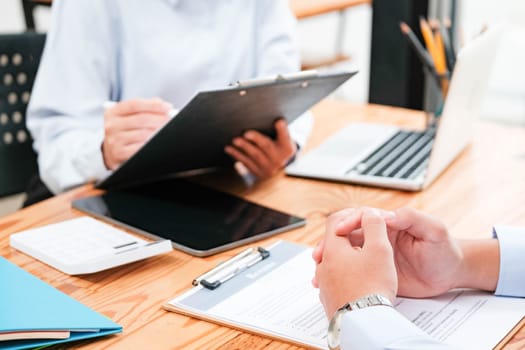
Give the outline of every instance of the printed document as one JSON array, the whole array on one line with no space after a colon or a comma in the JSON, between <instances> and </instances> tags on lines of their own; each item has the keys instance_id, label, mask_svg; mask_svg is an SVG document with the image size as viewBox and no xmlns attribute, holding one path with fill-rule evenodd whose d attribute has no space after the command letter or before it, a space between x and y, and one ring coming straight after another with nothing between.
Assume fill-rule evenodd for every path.
<instances>
[{"instance_id":1,"label":"printed document","mask_svg":"<svg viewBox=\"0 0 525 350\"><path fill-rule=\"evenodd\" d=\"M214 290L209 290L200 286L195 287L164 305L166 309L186 314L298 344L321 349L327 349L326 337L328 322L318 296L318 290L312 286L311 280L314 275L315 265L311 257L311 249L289 242L281 241L269 249L272 255ZM396 309L422 329L438 340L458 347L482 350L494 348L520 321L525 314L525 299L497 297L491 294L477 291L456 290L442 296L431 299L414 299L398 298L395 302Z\"/></svg>"}]
</instances>

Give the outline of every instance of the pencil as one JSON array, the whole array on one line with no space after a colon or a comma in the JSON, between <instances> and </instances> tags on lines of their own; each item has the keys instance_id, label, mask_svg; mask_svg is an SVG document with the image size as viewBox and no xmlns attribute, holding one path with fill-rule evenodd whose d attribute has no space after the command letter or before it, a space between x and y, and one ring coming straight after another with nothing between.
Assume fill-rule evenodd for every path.
<instances>
[{"instance_id":1,"label":"pencil","mask_svg":"<svg viewBox=\"0 0 525 350\"><path fill-rule=\"evenodd\" d=\"M450 19L451 18L444 18L443 20L443 24L445 28L445 30L448 34L448 35L450 42L450 47L452 56L454 59L454 64L456 59L455 45L454 34L452 30L452 23Z\"/></svg>"},{"instance_id":2,"label":"pencil","mask_svg":"<svg viewBox=\"0 0 525 350\"><path fill-rule=\"evenodd\" d=\"M448 92L448 88L449 82L446 76L448 72L446 60L446 56L443 38L440 31L440 24L438 20L434 19L428 22L432 31L435 45L436 53L439 62L440 63L436 62L436 69L438 73L442 75L441 79L442 79L441 83L443 91L444 96L446 96Z\"/></svg>"},{"instance_id":3,"label":"pencil","mask_svg":"<svg viewBox=\"0 0 525 350\"><path fill-rule=\"evenodd\" d=\"M447 63L448 69L451 73L454 69L456 59L448 31L443 24L440 27L441 36L443 40L443 44L445 49Z\"/></svg>"},{"instance_id":4,"label":"pencil","mask_svg":"<svg viewBox=\"0 0 525 350\"><path fill-rule=\"evenodd\" d=\"M440 85L442 90L443 96L446 96L448 88L448 80L446 79L447 69L444 55L445 54L441 55L436 42L432 31L428 23L425 19L421 17L420 20L420 25L422 34L427 46L427 48L434 61L435 69L439 76L440 80Z\"/></svg>"},{"instance_id":5,"label":"pencil","mask_svg":"<svg viewBox=\"0 0 525 350\"><path fill-rule=\"evenodd\" d=\"M436 51L441 61L446 62L446 56L445 52L444 41L440 31L440 26L439 21L435 20L431 20L430 19L429 24L432 29L434 37L436 47Z\"/></svg>"},{"instance_id":6,"label":"pencil","mask_svg":"<svg viewBox=\"0 0 525 350\"><path fill-rule=\"evenodd\" d=\"M412 47L423 64L424 67L429 71L436 81L439 86L440 84L440 80L436 72L432 58L429 54L425 49L419 40L409 26L405 23L401 21L400 26L402 32L407 38L409 43Z\"/></svg>"}]
</instances>

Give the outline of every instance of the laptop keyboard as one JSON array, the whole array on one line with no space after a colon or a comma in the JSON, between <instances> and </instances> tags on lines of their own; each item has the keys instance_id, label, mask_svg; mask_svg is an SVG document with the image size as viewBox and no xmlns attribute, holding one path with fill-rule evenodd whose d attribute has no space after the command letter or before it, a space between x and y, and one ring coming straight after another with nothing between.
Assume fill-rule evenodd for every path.
<instances>
[{"instance_id":1,"label":"laptop keyboard","mask_svg":"<svg viewBox=\"0 0 525 350\"><path fill-rule=\"evenodd\" d=\"M427 167L435 133L434 128L423 132L405 131L400 131L393 136L375 151L347 172L362 175L406 179L414 179L424 171Z\"/></svg>"}]
</instances>

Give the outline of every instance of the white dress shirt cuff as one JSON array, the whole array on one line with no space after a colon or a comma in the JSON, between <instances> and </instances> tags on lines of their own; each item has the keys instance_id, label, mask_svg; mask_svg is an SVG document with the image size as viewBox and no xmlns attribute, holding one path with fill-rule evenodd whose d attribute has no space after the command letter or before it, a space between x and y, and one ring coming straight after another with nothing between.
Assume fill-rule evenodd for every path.
<instances>
[{"instance_id":1,"label":"white dress shirt cuff","mask_svg":"<svg viewBox=\"0 0 525 350\"><path fill-rule=\"evenodd\" d=\"M105 178L112 172L106 168L102 151L102 145L104 138L104 134L103 129L92 134L94 136L85 139L86 143L86 152L79 154L78 158L74 159L74 165L78 172L84 175L88 182L99 180Z\"/></svg>"},{"instance_id":2,"label":"white dress shirt cuff","mask_svg":"<svg viewBox=\"0 0 525 350\"><path fill-rule=\"evenodd\" d=\"M295 120L289 125L289 131L292 138L297 144L300 149L304 148L313 127L314 119L313 121L313 116L309 110Z\"/></svg>"},{"instance_id":3,"label":"white dress shirt cuff","mask_svg":"<svg viewBox=\"0 0 525 350\"><path fill-rule=\"evenodd\" d=\"M374 306L363 309L348 312L344 315L341 330L341 349L366 349L370 350L399 349L403 350L428 348L437 349L451 349L447 345L439 343L428 335L393 308L388 306Z\"/></svg>"},{"instance_id":4,"label":"white dress shirt cuff","mask_svg":"<svg viewBox=\"0 0 525 350\"><path fill-rule=\"evenodd\" d=\"M495 226L493 230L493 235L498 238L500 250L500 268L498 282L495 294L503 296L525 297L525 259L523 255L525 251L525 228L499 226Z\"/></svg>"}]
</instances>

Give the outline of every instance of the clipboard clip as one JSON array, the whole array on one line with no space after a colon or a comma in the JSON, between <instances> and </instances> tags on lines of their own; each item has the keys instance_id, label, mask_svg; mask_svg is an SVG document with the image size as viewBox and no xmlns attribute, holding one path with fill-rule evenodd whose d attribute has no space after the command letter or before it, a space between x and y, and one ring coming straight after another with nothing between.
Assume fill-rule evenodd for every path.
<instances>
[{"instance_id":1,"label":"clipboard clip","mask_svg":"<svg viewBox=\"0 0 525 350\"><path fill-rule=\"evenodd\" d=\"M192 281L192 285L197 286L199 284L208 289L212 290L216 289L226 282L259 262L264 260L270 256L270 252L262 247L249 248L226 261L219 264L214 268L204 274L199 276Z\"/></svg>"},{"instance_id":2,"label":"clipboard clip","mask_svg":"<svg viewBox=\"0 0 525 350\"><path fill-rule=\"evenodd\" d=\"M288 82L298 80L302 80L319 76L317 70L306 70L297 72L285 74L281 74L274 76L251 79L243 81L237 81L236 83L230 84L236 87L243 87L243 88L269 84L281 82Z\"/></svg>"}]
</instances>

